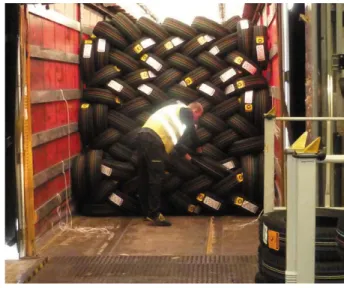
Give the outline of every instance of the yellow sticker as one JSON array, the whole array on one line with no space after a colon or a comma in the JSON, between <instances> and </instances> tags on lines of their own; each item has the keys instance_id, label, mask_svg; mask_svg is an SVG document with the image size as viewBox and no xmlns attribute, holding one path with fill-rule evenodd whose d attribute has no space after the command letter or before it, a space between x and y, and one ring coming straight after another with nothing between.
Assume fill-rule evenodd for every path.
<instances>
[{"instance_id":1,"label":"yellow sticker","mask_svg":"<svg viewBox=\"0 0 344 288\"><path fill-rule=\"evenodd\" d=\"M142 54L141 60L145 62L148 58L148 54L144 54L143 56Z\"/></svg>"},{"instance_id":2,"label":"yellow sticker","mask_svg":"<svg viewBox=\"0 0 344 288\"><path fill-rule=\"evenodd\" d=\"M238 56L234 59L234 62L239 65L241 65L244 59L242 57Z\"/></svg>"},{"instance_id":3,"label":"yellow sticker","mask_svg":"<svg viewBox=\"0 0 344 288\"><path fill-rule=\"evenodd\" d=\"M238 206L242 206L244 199L240 197L236 197L234 201L234 204Z\"/></svg>"},{"instance_id":4,"label":"yellow sticker","mask_svg":"<svg viewBox=\"0 0 344 288\"><path fill-rule=\"evenodd\" d=\"M89 108L89 105L91 104L85 103L81 105L81 109L85 109Z\"/></svg>"},{"instance_id":5,"label":"yellow sticker","mask_svg":"<svg viewBox=\"0 0 344 288\"><path fill-rule=\"evenodd\" d=\"M88 44L92 44L94 42L91 40L85 40L85 42L83 43Z\"/></svg>"},{"instance_id":6,"label":"yellow sticker","mask_svg":"<svg viewBox=\"0 0 344 288\"><path fill-rule=\"evenodd\" d=\"M242 102L242 101L240 97L238 99L239 104L240 103Z\"/></svg>"},{"instance_id":7,"label":"yellow sticker","mask_svg":"<svg viewBox=\"0 0 344 288\"><path fill-rule=\"evenodd\" d=\"M173 48L174 47L171 41L170 41L166 43L165 42L164 47L167 49L165 50L169 50Z\"/></svg>"},{"instance_id":8,"label":"yellow sticker","mask_svg":"<svg viewBox=\"0 0 344 288\"><path fill-rule=\"evenodd\" d=\"M96 39L96 35L93 34L89 37L91 37L91 39Z\"/></svg>"},{"instance_id":9,"label":"yellow sticker","mask_svg":"<svg viewBox=\"0 0 344 288\"><path fill-rule=\"evenodd\" d=\"M118 72L120 72L122 70L116 66L114 66L114 70Z\"/></svg>"},{"instance_id":10,"label":"yellow sticker","mask_svg":"<svg viewBox=\"0 0 344 288\"><path fill-rule=\"evenodd\" d=\"M264 42L264 37L262 36L256 36L256 43L259 44L263 44Z\"/></svg>"},{"instance_id":11,"label":"yellow sticker","mask_svg":"<svg viewBox=\"0 0 344 288\"><path fill-rule=\"evenodd\" d=\"M248 112L252 112L253 110L253 105L251 104L245 104L245 111Z\"/></svg>"},{"instance_id":12,"label":"yellow sticker","mask_svg":"<svg viewBox=\"0 0 344 288\"><path fill-rule=\"evenodd\" d=\"M236 177L237 181L239 182L243 182L244 178L243 173L239 173L241 174L237 174Z\"/></svg>"},{"instance_id":13,"label":"yellow sticker","mask_svg":"<svg viewBox=\"0 0 344 288\"><path fill-rule=\"evenodd\" d=\"M143 51L143 47L139 44L137 44L133 49L136 54L138 54L142 52Z\"/></svg>"},{"instance_id":14,"label":"yellow sticker","mask_svg":"<svg viewBox=\"0 0 344 288\"><path fill-rule=\"evenodd\" d=\"M195 206L191 204L191 205L188 206L188 212L193 213L195 210Z\"/></svg>"},{"instance_id":15,"label":"yellow sticker","mask_svg":"<svg viewBox=\"0 0 344 288\"><path fill-rule=\"evenodd\" d=\"M206 42L205 38L202 36L197 39L197 40L201 46L202 45L206 43Z\"/></svg>"},{"instance_id":16,"label":"yellow sticker","mask_svg":"<svg viewBox=\"0 0 344 288\"><path fill-rule=\"evenodd\" d=\"M271 230L268 230L268 246L271 250L272 249L276 251L279 251L279 233L275 231Z\"/></svg>"},{"instance_id":17,"label":"yellow sticker","mask_svg":"<svg viewBox=\"0 0 344 288\"><path fill-rule=\"evenodd\" d=\"M203 201L205 197L205 194L204 193L200 193L200 195L199 193L196 199L199 201Z\"/></svg>"},{"instance_id":18,"label":"yellow sticker","mask_svg":"<svg viewBox=\"0 0 344 288\"><path fill-rule=\"evenodd\" d=\"M238 89L241 89L245 87L245 82L242 80L238 81L237 80L237 84L236 82Z\"/></svg>"},{"instance_id":19,"label":"yellow sticker","mask_svg":"<svg viewBox=\"0 0 344 288\"><path fill-rule=\"evenodd\" d=\"M144 80L149 78L149 75L147 71L142 72L140 73L141 79L143 79Z\"/></svg>"},{"instance_id":20,"label":"yellow sticker","mask_svg":"<svg viewBox=\"0 0 344 288\"><path fill-rule=\"evenodd\" d=\"M184 79L184 83L185 82L187 86L190 86L193 82L192 78L188 77Z\"/></svg>"},{"instance_id":21,"label":"yellow sticker","mask_svg":"<svg viewBox=\"0 0 344 288\"><path fill-rule=\"evenodd\" d=\"M121 104L121 101L117 95L115 98L115 101L117 104Z\"/></svg>"}]
</instances>

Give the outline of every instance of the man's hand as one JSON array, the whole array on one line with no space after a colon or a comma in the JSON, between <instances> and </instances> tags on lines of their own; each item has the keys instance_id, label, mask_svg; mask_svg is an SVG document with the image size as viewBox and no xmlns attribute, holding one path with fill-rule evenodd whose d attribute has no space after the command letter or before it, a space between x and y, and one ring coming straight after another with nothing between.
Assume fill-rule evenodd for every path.
<instances>
[{"instance_id":1,"label":"man's hand","mask_svg":"<svg viewBox=\"0 0 344 288\"><path fill-rule=\"evenodd\" d=\"M188 154L185 154L185 159L189 161L193 158Z\"/></svg>"}]
</instances>

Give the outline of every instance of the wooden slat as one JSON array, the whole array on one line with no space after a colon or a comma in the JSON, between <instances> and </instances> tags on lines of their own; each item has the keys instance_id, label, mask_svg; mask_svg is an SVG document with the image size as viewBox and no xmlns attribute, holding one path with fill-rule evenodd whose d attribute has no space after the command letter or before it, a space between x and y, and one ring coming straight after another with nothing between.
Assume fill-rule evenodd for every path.
<instances>
[{"instance_id":1,"label":"wooden slat","mask_svg":"<svg viewBox=\"0 0 344 288\"><path fill-rule=\"evenodd\" d=\"M78 131L78 123L70 123L69 127L68 129L68 125L66 125L55 128L45 131L40 132L32 135L32 147L35 147L54 140L76 132Z\"/></svg>"},{"instance_id":2,"label":"wooden slat","mask_svg":"<svg viewBox=\"0 0 344 288\"><path fill-rule=\"evenodd\" d=\"M81 97L81 91L76 89L69 89L65 90L63 88L61 92L61 90L40 90L32 91L31 94L31 104L45 103L61 101L64 101L64 98L67 100L73 100L80 99ZM62 94L63 91L63 96Z\"/></svg>"},{"instance_id":3,"label":"wooden slat","mask_svg":"<svg viewBox=\"0 0 344 288\"><path fill-rule=\"evenodd\" d=\"M278 53L278 46L277 44L273 44L269 52L269 59L272 60Z\"/></svg>"},{"instance_id":4,"label":"wooden slat","mask_svg":"<svg viewBox=\"0 0 344 288\"><path fill-rule=\"evenodd\" d=\"M42 47L34 45L30 45L31 55L32 58L35 58L47 60L52 60L62 62L79 64L79 55L74 54L70 53L66 53L62 51L50 49L46 49Z\"/></svg>"},{"instance_id":5,"label":"wooden slat","mask_svg":"<svg viewBox=\"0 0 344 288\"><path fill-rule=\"evenodd\" d=\"M34 175L34 188L36 188L53 178L60 174L62 174L62 169L64 165L64 171L68 170L74 159L78 155L73 155L70 159L66 159L42 171L37 174Z\"/></svg>"}]
</instances>

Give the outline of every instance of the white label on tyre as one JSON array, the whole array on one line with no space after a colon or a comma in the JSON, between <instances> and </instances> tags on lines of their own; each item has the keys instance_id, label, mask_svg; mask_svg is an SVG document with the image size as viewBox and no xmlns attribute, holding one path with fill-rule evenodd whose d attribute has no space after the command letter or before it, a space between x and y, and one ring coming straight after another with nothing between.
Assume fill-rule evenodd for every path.
<instances>
[{"instance_id":1,"label":"white label on tyre","mask_svg":"<svg viewBox=\"0 0 344 288\"><path fill-rule=\"evenodd\" d=\"M264 61L266 60L265 56L265 52L264 45L257 45L256 48L257 56L257 60L260 61Z\"/></svg>"},{"instance_id":2,"label":"white label on tyre","mask_svg":"<svg viewBox=\"0 0 344 288\"><path fill-rule=\"evenodd\" d=\"M200 45L204 45L207 41L205 40L204 36L200 36L197 40Z\"/></svg>"},{"instance_id":3,"label":"white label on tyre","mask_svg":"<svg viewBox=\"0 0 344 288\"><path fill-rule=\"evenodd\" d=\"M171 40L171 41L175 47L179 45L185 41L179 37L175 37L175 38Z\"/></svg>"},{"instance_id":4,"label":"white label on tyre","mask_svg":"<svg viewBox=\"0 0 344 288\"><path fill-rule=\"evenodd\" d=\"M220 78L223 83L227 81L232 77L235 75L236 75L236 71L232 68L231 69L227 71L220 76Z\"/></svg>"},{"instance_id":5,"label":"white label on tyre","mask_svg":"<svg viewBox=\"0 0 344 288\"><path fill-rule=\"evenodd\" d=\"M137 89L141 91L147 95L150 95L152 93L153 89L145 84L141 84L143 85L140 85Z\"/></svg>"},{"instance_id":6,"label":"white label on tyre","mask_svg":"<svg viewBox=\"0 0 344 288\"><path fill-rule=\"evenodd\" d=\"M249 28L249 24L248 20L241 20L240 22L240 26L242 30L247 29Z\"/></svg>"},{"instance_id":7,"label":"white label on tyre","mask_svg":"<svg viewBox=\"0 0 344 288\"><path fill-rule=\"evenodd\" d=\"M109 200L118 206L121 206L123 203L123 199L116 194L114 193L113 193L109 196Z\"/></svg>"},{"instance_id":8,"label":"white label on tyre","mask_svg":"<svg viewBox=\"0 0 344 288\"><path fill-rule=\"evenodd\" d=\"M210 42L214 40L216 38L214 37L209 35L205 35L204 38L206 42Z\"/></svg>"},{"instance_id":9,"label":"white label on tyre","mask_svg":"<svg viewBox=\"0 0 344 288\"><path fill-rule=\"evenodd\" d=\"M215 56L216 55L220 52L219 48L216 46L215 46L209 50L209 54L210 53Z\"/></svg>"},{"instance_id":10,"label":"white label on tyre","mask_svg":"<svg viewBox=\"0 0 344 288\"><path fill-rule=\"evenodd\" d=\"M249 73L253 75L255 74L257 70L253 65L246 61L245 61L242 66L242 68L249 72Z\"/></svg>"},{"instance_id":11,"label":"white label on tyre","mask_svg":"<svg viewBox=\"0 0 344 288\"><path fill-rule=\"evenodd\" d=\"M101 173L107 176L111 176L112 172L112 169L111 168L104 165L101 165Z\"/></svg>"},{"instance_id":12,"label":"white label on tyre","mask_svg":"<svg viewBox=\"0 0 344 288\"><path fill-rule=\"evenodd\" d=\"M104 39L98 39L98 42L97 51L102 53L105 52L106 44L106 40Z\"/></svg>"},{"instance_id":13,"label":"white label on tyre","mask_svg":"<svg viewBox=\"0 0 344 288\"><path fill-rule=\"evenodd\" d=\"M187 87L187 83L186 85L185 81L181 81L179 84L185 87Z\"/></svg>"},{"instance_id":14,"label":"white label on tyre","mask_svg":"<svg viewBox=\"0 0 344 288\"><path fill-rule=\"evenodd\" d=\"M210 207L211 207L216 210L219 210L221 206L221 203L207 196L204 199L203 203Z\"/></svg>"},{"instance_id":15,"label":"white label on tyre","mask_svg":"<svg viewBox=\"0 0 344 288\"><path fill-rule=\"evenodd\" d=\"M231 93L235 91L235 88L233 84L232 84L228 86L227 86L225 90L225 93L226 95Z\"/></svg>"},{"instance_id":16,"label":"white label on tyre","mask_svg":"<svg viewBox=\"0 0 344 288\"><path fill-rule=\"evenodd\" d=\"M143 48L144 49L149 47L157 43L153 40L154 39L149 38L147 39L146 39L142 41L141 40L141 45Z\"/></svg>"},{"instance_id":17,"label":"white label on tyre","mask_svg":"<svg viewBox=\"0 0 344 288\"><path fill-rule=\"evenodd\" d=\"M122 85L116 81L112 80L106 85L109 87L113 89L118 92L121 92L123 89L123 85Z\"/></svg>"},{"instance_id":18,"label":"white label on tyre","mask_svg":"<svg viewBox=\"0 0 344 288\"><path fill-rule=\"evenodd\" d=\"M215 89L211 87L206 84L201 84L199 88L199 90L209 95L209 96L213 96L215 92Z\"/></svg>"},{"instance_id":19,"label":"white label on tyre","mask_svg":"<svg viewBox=\"0 0 344 288\"><path fill-rule=\"evenodd\" d=\"M259 208L257 206L250 202L245 200L242 205L243 208L253 213L254 215L258 210Z\"/></svg>"},{"instance_id":20,"label":"white label on tyre","mask_svg":"<svg viewBox=\"0 0 344 288\"><path fill-rule=\"evenodd\" d=\"M84 45L83 58L90 58L91 56L92 48L92 44L86 44Z\"/></svg>"},{"instance_id":21,"label":"white label on tyre","mask_svg":"<svg viewBox=\"0 0 344 288\"><path fill-rule=\"evenodd\" d=\"M158 61L151 57L149 57L146 61L146 63L156 70L156 71L160 71L162 67L162 63L161 65Z\"/></svg>"},{"instance_id":22,"label":"white label on tyre","mask_svg":"<svg viewBox=\"0 0 344 288\"><path fill-rule=\"evenodd\" d=\"M149 77L151 78L155 78L156 76L152 71L148 71Z\"/></svg>"},{"instance_id":23,"label":"white label on tyre","mask_svg":"<svg viewBox=\"0 0 344 288\"><path fill-rule=\"evenodd\" d=\"M263 236L263 241L266 246L268 243L268 231L267 227L263 222L263 234L262 232Z\"/></svg>"},{"instance_id":24,"label":"white label on tyre","mask_svg":"<svg viewBox=\"0 0 344 288\"><path fill-rule=\"evenodd\" d=\"M252 104L253 102L253 92L252 90L250 91L245 92L245 103L248 104Z\"/></svg>"},{"instance_id":25,"label":"white label on tyre","mask_svg":"<svg viewBox=\"0 0 344 288\"><path fill-rule=\"evenodd\" d=\"M223 166L229 170L233 170L231 169L235 168L235 165L233 161L230 161L223 164Z\"/></svg>"}]
</instances>

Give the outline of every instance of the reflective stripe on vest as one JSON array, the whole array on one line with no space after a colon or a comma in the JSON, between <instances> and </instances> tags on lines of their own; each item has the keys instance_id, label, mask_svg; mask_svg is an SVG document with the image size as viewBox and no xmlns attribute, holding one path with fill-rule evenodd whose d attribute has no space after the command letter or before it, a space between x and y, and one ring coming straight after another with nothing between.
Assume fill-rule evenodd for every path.
<instances>
[{"instance_id":1,"label":"reflective stripe on vest","mask_svg":"<svg viewBox=\"0 0 344 288\"><path fill-rule=\"evenodd\" d=\"M187 107L185 104L179 103L177 104L169 105L159 110L152 115L143 126L144 127L149 128L156 132L161 139L165 146L166 152L170 153L175 145L176 145L178 141L183 134L186 128L186 125L182 123L179 116L180 114L180 109Z\"/></svg>"}]
</instances>

